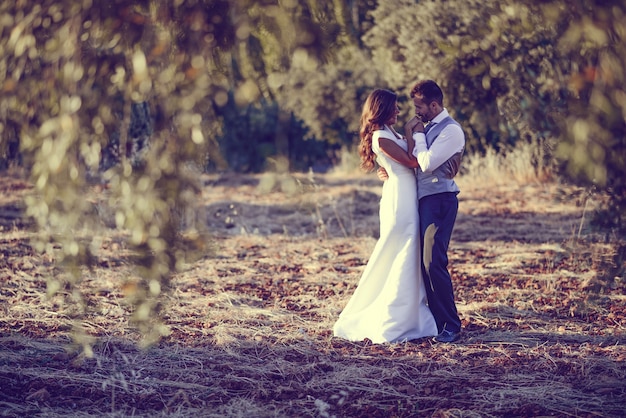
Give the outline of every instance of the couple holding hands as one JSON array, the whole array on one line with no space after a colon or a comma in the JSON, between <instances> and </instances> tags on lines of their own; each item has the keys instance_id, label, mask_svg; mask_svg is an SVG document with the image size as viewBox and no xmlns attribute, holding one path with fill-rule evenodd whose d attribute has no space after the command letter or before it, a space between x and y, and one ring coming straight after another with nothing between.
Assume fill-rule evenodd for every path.
<instances>
[{"instance_id":1,"label":"couple holding hands","mask_svg":"<svg viewBox=\"0 0 626 418\"><path fill-rule=\"evenodd\" d=\"M410 93L416 114L404 127L404 137L393 128L399 113L396 93L379 88L370 94L364 105L360 121L360 139L359 152L363 169L371 173L378 163L378 178L384 180L379 212L380 220L380 235L355 291L334 326L334 335L353 341L360 341L367 338L374 343L399 342L434 336L435 342L455 342L460 337L461 323L456 308L452 283L448 268L447 252L458 209L458 187L454 180L459 168L465 144L465 136L460 126L443 106L443 92L435 81L427 80L416 83Z\"/></svg>"}]
</instances>

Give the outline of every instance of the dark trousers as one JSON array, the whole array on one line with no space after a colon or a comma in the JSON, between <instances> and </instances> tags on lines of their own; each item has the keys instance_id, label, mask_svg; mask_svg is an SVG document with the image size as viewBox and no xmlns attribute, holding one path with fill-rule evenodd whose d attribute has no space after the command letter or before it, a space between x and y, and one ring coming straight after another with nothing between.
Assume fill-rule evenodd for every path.
<instances>
[{"instance_id":1,"label":"dark trousers","mask_svg":"<svg viewBox=\"0 0 626 418\"><path fill-rule=\"evenodd\" d=\"M424 197L419 200L420 234L423 254L428 251L424 246L424 236L429 225L433 224L437 227L432 248L432 260L428 269L422 262L422 268L429 306L436 322L439 333L444 329L458 333L461 329L461 322L459 318L454 300L454 294L452 282L448 269L448 259L447 252L458 210L458 200L455 193L441 193Z\"/></svg>"}]
</instances>

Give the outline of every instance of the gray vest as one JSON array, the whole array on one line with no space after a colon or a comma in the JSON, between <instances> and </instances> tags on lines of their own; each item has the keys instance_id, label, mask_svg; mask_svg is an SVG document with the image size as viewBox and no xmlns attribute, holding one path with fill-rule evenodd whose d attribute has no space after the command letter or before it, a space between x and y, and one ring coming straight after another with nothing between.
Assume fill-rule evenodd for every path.
<instances>
[{"instance_id":1,"label":"gray vest","mask_svg":"<svg viewBox=\"0 0 626 418\"><path fill-rule=\"evenodd\" d=\"M453 179L458 173L462 157L463 151L455 154L449 159L431 173L424 173L420 168L416 171L418 192L418 199L427 196L440 193L449 192L459 193L460 190ZM461 126L449 116L426 131L426 141L428 149L430 147L445 127L450 124L455 124Z\"/></svg>"}]
</instances>

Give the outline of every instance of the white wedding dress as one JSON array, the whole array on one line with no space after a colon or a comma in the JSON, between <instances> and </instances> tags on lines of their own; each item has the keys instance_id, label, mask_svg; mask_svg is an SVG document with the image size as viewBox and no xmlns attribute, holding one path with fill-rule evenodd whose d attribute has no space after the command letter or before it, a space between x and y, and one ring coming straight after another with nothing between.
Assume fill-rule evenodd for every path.
<instances>
[{"instance_id":1,"label":"white wedding dress","mask_svg":"<svg viewBox=\"0 0 626 418\"><path fill-rule=\"evenodd\" d=\"M428 307L421 269L421 252L419 236L419 221L416 182L414 170L403 166L390 158L381 151L378 144L378 137L390 138L406 151L407 142L396 138L390 128L373 132L372 147L377 157L377 163L386 169L389 177L383 184L379 213L380 219L380 237L376 244L355 291L334 326L334 335L353 341L360 341L368 337L373 343L400 342L437 335L437 328L433 315Z\"/></svg>"}]
</instances>

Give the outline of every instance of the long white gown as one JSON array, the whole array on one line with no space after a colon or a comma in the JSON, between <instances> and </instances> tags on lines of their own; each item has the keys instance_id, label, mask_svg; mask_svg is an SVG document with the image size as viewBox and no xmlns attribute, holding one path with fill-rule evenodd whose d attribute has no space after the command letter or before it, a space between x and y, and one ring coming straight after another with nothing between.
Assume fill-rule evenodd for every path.
<instances>
[{"instance_id":1,"label":"long white gown","mask_svg":"<svg viewBox=\"0 0 626 418\"><path fill-rule=\"evenodd\" d=\"M357 287L334 326L334 335L353 341L360 341L368 337L373 343L400 342L437 335L437 327L433 316L428 306L421 269L421 253L419 235L419 220L416 181L414 170L403 166L387 156L380 150L378 140L381 136L392 140L406 151L407 142L396 138L389 128L373 132L372 148L377 157L377 163L386 169L389 177L383 184L379 213L380 219L380 236L361 277Z\"/></svg>"}]
</instances>

